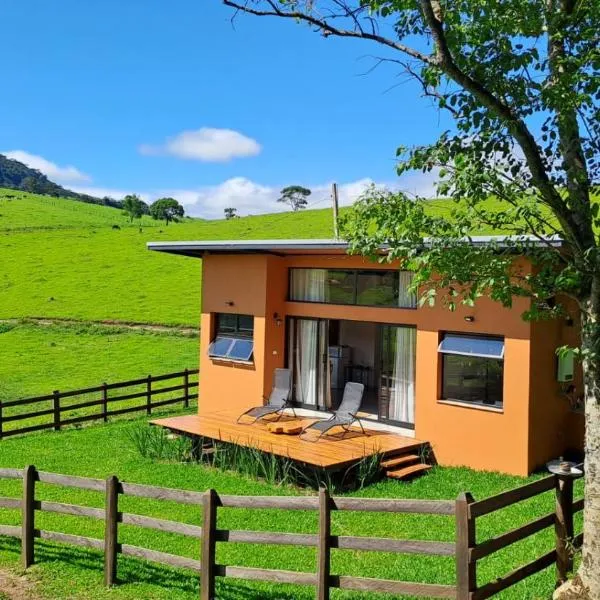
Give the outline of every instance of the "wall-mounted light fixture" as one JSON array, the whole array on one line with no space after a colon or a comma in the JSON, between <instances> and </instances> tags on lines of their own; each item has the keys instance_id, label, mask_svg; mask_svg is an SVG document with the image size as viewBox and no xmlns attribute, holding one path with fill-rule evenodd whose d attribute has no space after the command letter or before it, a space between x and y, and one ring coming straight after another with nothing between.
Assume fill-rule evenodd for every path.
<instances>
[{"instance_id":1,"label":"wall-mounted light fixture","mask_svg":"<svg viewBox=\"0 0 600 600\"><path fill-rule=\"evenodd\" d=\"M226 306L230 306L230 307L234 306L234 302L232 301L226 301L225 304Z\"/></svg>"},{"instance_id":2,"label":"wall-mounted light fixture","mask_svg":"<svg viewBox=\"0 0 600 600\"><path fill-rule=\"evenodd\" d=\"M273 318L277 327L281 326L283 321L282 320L281 315L280 317L279 313L275 312L273 315Z\"/></svg>"},{"instance_id":3,"label":"wall-mounted light fixture","mask_svg":"<svg viewBox=\"0 0 600 600\"><path fill-rule=\"evenodd\" d=\"M471 323L475 321L475 317L471 315L467 315L469 316L465 316L464 319L465 321Z\"/></svg>"}]
</instances>

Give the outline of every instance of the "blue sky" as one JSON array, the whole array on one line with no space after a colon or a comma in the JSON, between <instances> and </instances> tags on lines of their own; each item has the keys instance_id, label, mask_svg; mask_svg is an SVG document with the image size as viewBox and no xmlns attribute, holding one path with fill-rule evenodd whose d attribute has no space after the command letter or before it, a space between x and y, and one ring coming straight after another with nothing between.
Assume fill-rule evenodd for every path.
<instances>
[{"instance_id":1,"label":"blue sky","mask_svg":"<svg viewBox=\"0 0 600 600\"><path fill-rule=\"evenodd\" d=\"M128 192L139 192L149 199L168 193L180 198L192 215L219 217L224 206L237 206L241 214L272 211L279 188L296 183L313 188L313 201L322 205L329 182L340 183L344 202L352 200L367 180L400 186L410 191L428 191L431 179L417 174L398 183L393 166L396 146L431 142L448 123L420 94L415 83L402 83L395 70L385 65L366 75L380 49L365 42L324 38L303 26L279 20L239 15L232 27L230 10L218 0L106 0L102 2L6 0L0 4L0 29L4 54L2 77L4 91L0 98L0 151L32 164L66 187L117 197Z\"/></svg>"}]
</instances>

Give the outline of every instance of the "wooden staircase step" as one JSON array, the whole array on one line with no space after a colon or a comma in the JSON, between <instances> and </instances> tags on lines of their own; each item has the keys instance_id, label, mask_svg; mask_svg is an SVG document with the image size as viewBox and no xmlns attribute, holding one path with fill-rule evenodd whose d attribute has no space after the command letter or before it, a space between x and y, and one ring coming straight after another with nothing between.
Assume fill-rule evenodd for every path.
<instances>
[{"instance_id":1,"label":"wooden staircase step","mask_svg":"<svg viewBox=\"0 0 600 600\"><path fill-rule=\"evenodd\" d=\"M410 465L400 469L394 470L386 471L386 476L391 478L398 479L402 479L421 473L426 472L433 467L430 465L420 463L418 464Z\"/></svg>"},{"instance_id":2,"label":"wooden staircase step","mask_svg":"<svg viewBox=\"0 0 600 600\"><path fill-rule=\"evenodd\" d=\"M413 454L403 454L405 455L394 456L384 459L380 464L383 469L392 469L399 466L403 465L407 465L416 462L420 462L420 456Z\"/></svg>"}]
</instances>

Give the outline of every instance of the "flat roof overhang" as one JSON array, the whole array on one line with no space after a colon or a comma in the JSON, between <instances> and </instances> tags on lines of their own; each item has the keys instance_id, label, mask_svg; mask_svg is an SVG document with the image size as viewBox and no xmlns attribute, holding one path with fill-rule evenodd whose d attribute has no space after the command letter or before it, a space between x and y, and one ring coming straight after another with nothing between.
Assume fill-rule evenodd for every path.
<instances>
[{"instance_id":1,"label":"flat roof overhang","mask_svg":"<svg viewBox=\"0 0 600 600\"><path fill-rule=\"evenodd\" d=\"M189 241L159 242L148 242L146 247L150 250L185 256L200 258L207 254L270 254L279 256L290 255L324 255L346 254L350 244L342 240L324 239L282 239L280 240L211 240ZM558 236L550 236L542 239L536 236L499 236L474 236L465 238L464 242L476 246L493 245L498 248L509 247L516 242L538 247L549 246L558 248L562 246L562 239ZM382 244L380 248L382 255L388 250L388 246ZM427 238L423 241L427 245Z\"/></svg>"}]
</instances>

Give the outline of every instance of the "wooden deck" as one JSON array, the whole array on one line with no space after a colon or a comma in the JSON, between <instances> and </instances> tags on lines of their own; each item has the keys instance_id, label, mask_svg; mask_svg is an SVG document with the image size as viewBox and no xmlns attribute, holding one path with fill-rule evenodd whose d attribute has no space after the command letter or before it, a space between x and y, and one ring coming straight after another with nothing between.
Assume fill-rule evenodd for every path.
<instances>
[{"instance_id":1,"label":"wooden deck","mask_svg":"<svg viewBox=\"0 0 600 600\"><path fill-rule=\"evenodd\" d=\"M314 442L309 439L300 439L297 435L275 434L267 430L268 420L249 425L235 423L239 414L224 410L200 417L196 414L152 420L153 424L165 427L175 432L194 436L198 436L255 448L309 465L329 469L337 469L349 466L364 457L380 453L387 456L417 451L424 446L424 442L387 431L370 430L365 422L366 436L357 427L343 436L341 430L336 430ZM287 416L279 421L295 425L299 420L304 424L314 421L314 418L299 417L295 419Z\"/></svg>"}]
</instances>

